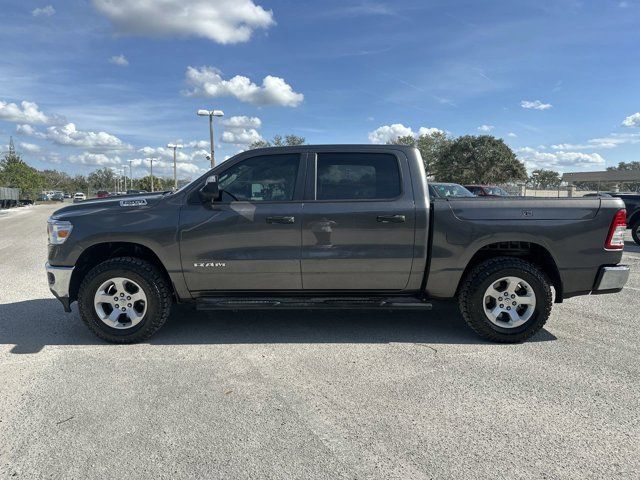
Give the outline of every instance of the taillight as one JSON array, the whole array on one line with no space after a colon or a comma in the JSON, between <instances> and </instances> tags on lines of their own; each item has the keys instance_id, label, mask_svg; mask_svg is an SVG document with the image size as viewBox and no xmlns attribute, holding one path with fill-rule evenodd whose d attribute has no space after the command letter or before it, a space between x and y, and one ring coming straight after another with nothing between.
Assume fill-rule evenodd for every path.
<instances>
[{"instance_id":1,"label":"taillight","mask_svg":"<svg viewBox=\"0 0 640 480\"><path fill-rule=\"evenodd\" d=\"M620 250L624 248L624 239L626 228L626 209L619 209L616 213L611 224L605 245L605 250Z\"/></svg>"}]
</instances>

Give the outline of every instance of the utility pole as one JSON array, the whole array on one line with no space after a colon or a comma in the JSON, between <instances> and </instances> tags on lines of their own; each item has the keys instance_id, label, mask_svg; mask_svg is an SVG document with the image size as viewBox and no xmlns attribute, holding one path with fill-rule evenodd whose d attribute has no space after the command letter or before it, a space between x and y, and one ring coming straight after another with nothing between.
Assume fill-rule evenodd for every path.
<instances>
[{"instance_id":1,"label":"utility pole","mask_svg":"<svg viewBox=\"0 0 640 480\"><path fill-rule=\"evenodd\" d=\"M130 179L130 188L133 189L133 183L132 168L132 164L133 160L129 160L128 163L129 161Z\"/></svg>"},{"instance_id":2,"label":"utility pole","mask_svg":"<svg viewBox=\"0 0 640 480\"><path fill-rule=\"evenodd\" d=\"M221 110L211 110L201 109L196 112L198 116L209 116L210 138L210 154L211 168L215 167L214 146L213 120L213 116L222 117L225 113Z\"/></svg>"},{"instance_id":3,"label":"utility pole","mask_svg":"<svg viewBox=\"0 0 640 480\"><path fill-rule=\"evenodd\" d=\"M174 190L177 190L178 186L177 181L177 176L176 155L176 150L179 148L183 148L182 144L175 143L177 144L167 144L167 147L173 149L173 160L174 182Z\"/></svg>"}]
</instances>

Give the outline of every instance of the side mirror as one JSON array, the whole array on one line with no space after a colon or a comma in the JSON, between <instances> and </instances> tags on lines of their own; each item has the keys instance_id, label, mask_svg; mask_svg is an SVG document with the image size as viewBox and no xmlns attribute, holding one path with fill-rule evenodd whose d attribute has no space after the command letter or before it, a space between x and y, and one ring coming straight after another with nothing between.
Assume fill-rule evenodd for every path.
<instances>
[{"instance_id":1,"label":"side mirror","mask_svg":"<svg viewBox=\"0 0 640 480\"><path fill-rule=\"evenodd\" d=\"M212 175L207 178L203 187L199 190L201 200L204 202L212 202L220 200L221 192L219 188L218 177L217 175Z\"/></svg>"}]
</instances>

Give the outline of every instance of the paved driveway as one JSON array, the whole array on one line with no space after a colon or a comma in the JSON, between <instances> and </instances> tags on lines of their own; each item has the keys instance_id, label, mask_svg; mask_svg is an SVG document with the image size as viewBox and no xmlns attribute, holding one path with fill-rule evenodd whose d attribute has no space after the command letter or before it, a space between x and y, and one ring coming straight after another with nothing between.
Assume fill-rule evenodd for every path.
<instances>
[{"instance_id":1,"label":"paved driveway","mask_svg":"<svg viewBox=\"0 0 640 480\"><path fill-rule=\"evenodd\" d=\"M175 308L169 322L149 343L119 347L100 342L85 328L75 311L67 315L48 291L43 265L46 257L45 220L55 207L37 206L18 215L0 215L0 478L215 478L234 479L257 478L402 478L637 478L640 467L640 352L640 248L630 243L624 261L634 266L628 288L620 294L577 298L556 306L546 329L522 345L496 345L479 340L466 326L452 305L442 305L427 314L415 312L254 312L197 314L188 308Z\"/></svg>"}]
</instances>

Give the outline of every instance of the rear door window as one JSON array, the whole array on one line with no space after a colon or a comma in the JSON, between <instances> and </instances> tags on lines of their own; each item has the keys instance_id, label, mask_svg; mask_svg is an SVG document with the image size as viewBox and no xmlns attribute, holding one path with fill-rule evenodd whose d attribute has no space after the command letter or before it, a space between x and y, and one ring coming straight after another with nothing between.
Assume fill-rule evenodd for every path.
<instances>
[{"instance_id":1,"label":"rear door window","mask_svg":"<svg viewBox=\"0 0 640 480\"><path fill-rule=\"evenodd\" d=\"M401 180L398 162L395 155L383 153L319 153L317 159L316 200L379 200L397 198L401 193Z\"/></svg>"}]
</instances>

